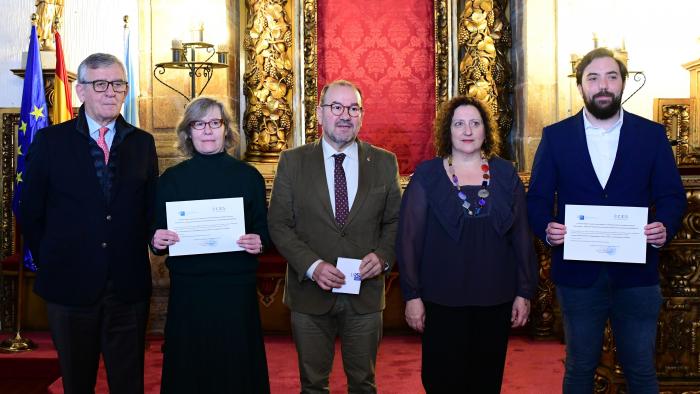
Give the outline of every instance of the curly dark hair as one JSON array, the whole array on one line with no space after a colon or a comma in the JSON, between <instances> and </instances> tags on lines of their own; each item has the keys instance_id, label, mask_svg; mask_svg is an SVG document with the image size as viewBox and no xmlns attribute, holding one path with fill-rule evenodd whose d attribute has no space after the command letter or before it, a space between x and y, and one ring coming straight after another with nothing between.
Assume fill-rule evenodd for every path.
<instances>
[{"instance_id":1,"label":"curly dark hair","mask_svg":"<svg viewBox=\"0 0 700 394\"><path fill-rule=\"evenodd\" d=\"M485 140L482 145L481 149L487 159L499 154L501 149L501 140L495 120L487 106L481 101L475 98L467 96L457 96L442 104L436 118L434 132L434 146L438 157L446 158L452 153L451 130L451 125L453 116L456 109L461 106L472 106L476 108L481 115L484 125Z\"/></svg>"}]
</instances>

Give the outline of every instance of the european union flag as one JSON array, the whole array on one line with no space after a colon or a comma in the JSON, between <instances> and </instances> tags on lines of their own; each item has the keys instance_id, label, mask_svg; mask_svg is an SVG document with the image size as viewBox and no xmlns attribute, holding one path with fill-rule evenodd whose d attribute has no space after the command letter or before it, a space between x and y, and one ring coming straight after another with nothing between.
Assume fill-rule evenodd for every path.
<instances>
[{"instance_id":1,"label":"european union flag","mask_svg":"<svg viewBox=\"0 0 700 394\"><path fill-rule=\"evenodd\" d=\"M18 224L21 225L21 218L19 214L19 199L21 195L23 181L22 177L25 170L25 156L36 132L48 126L48 112L46 103L42 70L40 59L36 26L32 26L31 31L24 81L20 118L20 125L17 138L17 162L15 186L12 207ZM36 267L28 249L25 246L24 255L24 265L30 270L35 271Z\"/></svg>"}]
</instances>

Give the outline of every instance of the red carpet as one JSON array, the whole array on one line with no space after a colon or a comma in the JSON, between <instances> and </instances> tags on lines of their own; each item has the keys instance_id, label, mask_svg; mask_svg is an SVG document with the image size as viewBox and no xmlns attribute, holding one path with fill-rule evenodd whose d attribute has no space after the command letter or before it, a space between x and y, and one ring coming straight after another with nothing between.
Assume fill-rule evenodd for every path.
<instances>
[{"instance_id":1,"label":"red carpet","mask_svg":"<svg viewBox=\"0 0 700 394\"><path fill-rule=\"evenodd\" d=\"M504 394L551 394L560 393L563 370L564 346L555 341L534 341L521 337L515 337L510 339L503 389ZM377 374L377 382L380 393L401 394L423 393L420 382L420 342L418 336L385 336L379 350ZM51 344L48 333L31 333L26 335L41 346L36 351L19 354L0 354L0 377L27 377L51 374L58 375L58 366L55 352ZM269 336L265 338L270 376L271 390L273 394L297 393L299 389L296 353L290 336ZM146 394L159 394L160 375L162 362L160 350L162 339L156 338L150 340L146 356ZM339 348L331 376L331 392L336 393L347 392ZM106 376L103 368L100 368L96 393L107 393ZM49 387L49 392L55 394L63 392L60 378Z\"/></svg>"}]
</instances>

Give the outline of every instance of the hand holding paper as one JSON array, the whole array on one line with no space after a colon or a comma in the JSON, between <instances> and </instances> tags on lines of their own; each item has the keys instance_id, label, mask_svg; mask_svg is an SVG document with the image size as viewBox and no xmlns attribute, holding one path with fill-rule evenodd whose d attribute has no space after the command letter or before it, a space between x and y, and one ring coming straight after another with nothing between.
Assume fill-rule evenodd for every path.
<instances>
[{"instance_id":1,"label":"hand holding paper","mask_svg":"<svg viewBox=\"0 0 700 394\"><path fill-rule=\"evenodd\" d=\"M352 259L340 257L339 256L336 267L345 275L346 280L344 285L338 288L331 290L335 293L359 294L361 285L362 278L360 274L360 266L362 261L358 259Z\"/></svg>"},{"instance_id":2,"label":"hand holding paper","mask_svg":"<svg viewBox=\"0 0 700 394\"><path fill-rule=\"evenodd\" d=\"M188 255L237 251L245 250L235 242L245 233L245 225L243 199L241 197L233 198L166 202L166 213L168 229L177 233L179 237L179 242L170 245L169 250L170 256Z\"/></svg>"},{"instance_id":3,"label":"hand holding paper","mask_svg":"<svg viewBox=\"0 0 700 394\"><path fill-rule=\"evenodd\" d=\"M566 232L564 246L564 259L569 260L596 261L645 264L646 260L647 237L644 231L648 218L648 208L642 207L601 206L585 205L567 205L565 215Z\"/></svg>"},{"instance_id":4,"label":"hand holding paper","mask_svg":"<svg viewBox=\"0 0 700 394\"><path fill-rule=\"evenodd\" d=\"M331 264L322 260L315 269L313 273L313 279L317 284L320 287L324 290L329 290L341 287L345 282L345 277L341 271Z\"/></svg>"}]
</instances>

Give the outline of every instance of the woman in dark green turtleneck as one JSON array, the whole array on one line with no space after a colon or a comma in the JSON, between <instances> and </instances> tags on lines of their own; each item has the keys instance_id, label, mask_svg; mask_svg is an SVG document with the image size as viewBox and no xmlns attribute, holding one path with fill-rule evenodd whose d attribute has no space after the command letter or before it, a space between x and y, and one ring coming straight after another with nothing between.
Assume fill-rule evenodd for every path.
<instances>
[{"instance_id":1,"label":"woman in dark green turtleneck","mask_svg":"<svg viewBox=\"0 0 700 394\"><path fill-rule=\"evenodd\" d=\"M270 243L266 218L265 184L262 176L254 167L229 155L226 151L236 146L239 138L237 131L232 129L231 118L225 104L211 98L201 97L190 102L177 128L178 147L189 159L166 170L159 178L155 230L151 245L156 254L166 254L169 247L180 240L174 231L167 230L165 202L243 197L246 234L240 237L237 242L244 251L178 256L169 256L166 260L171 282L165 338L161 393L269 393L268 373L256 292L257 255Z\"/></svg>"}]
</instances>

